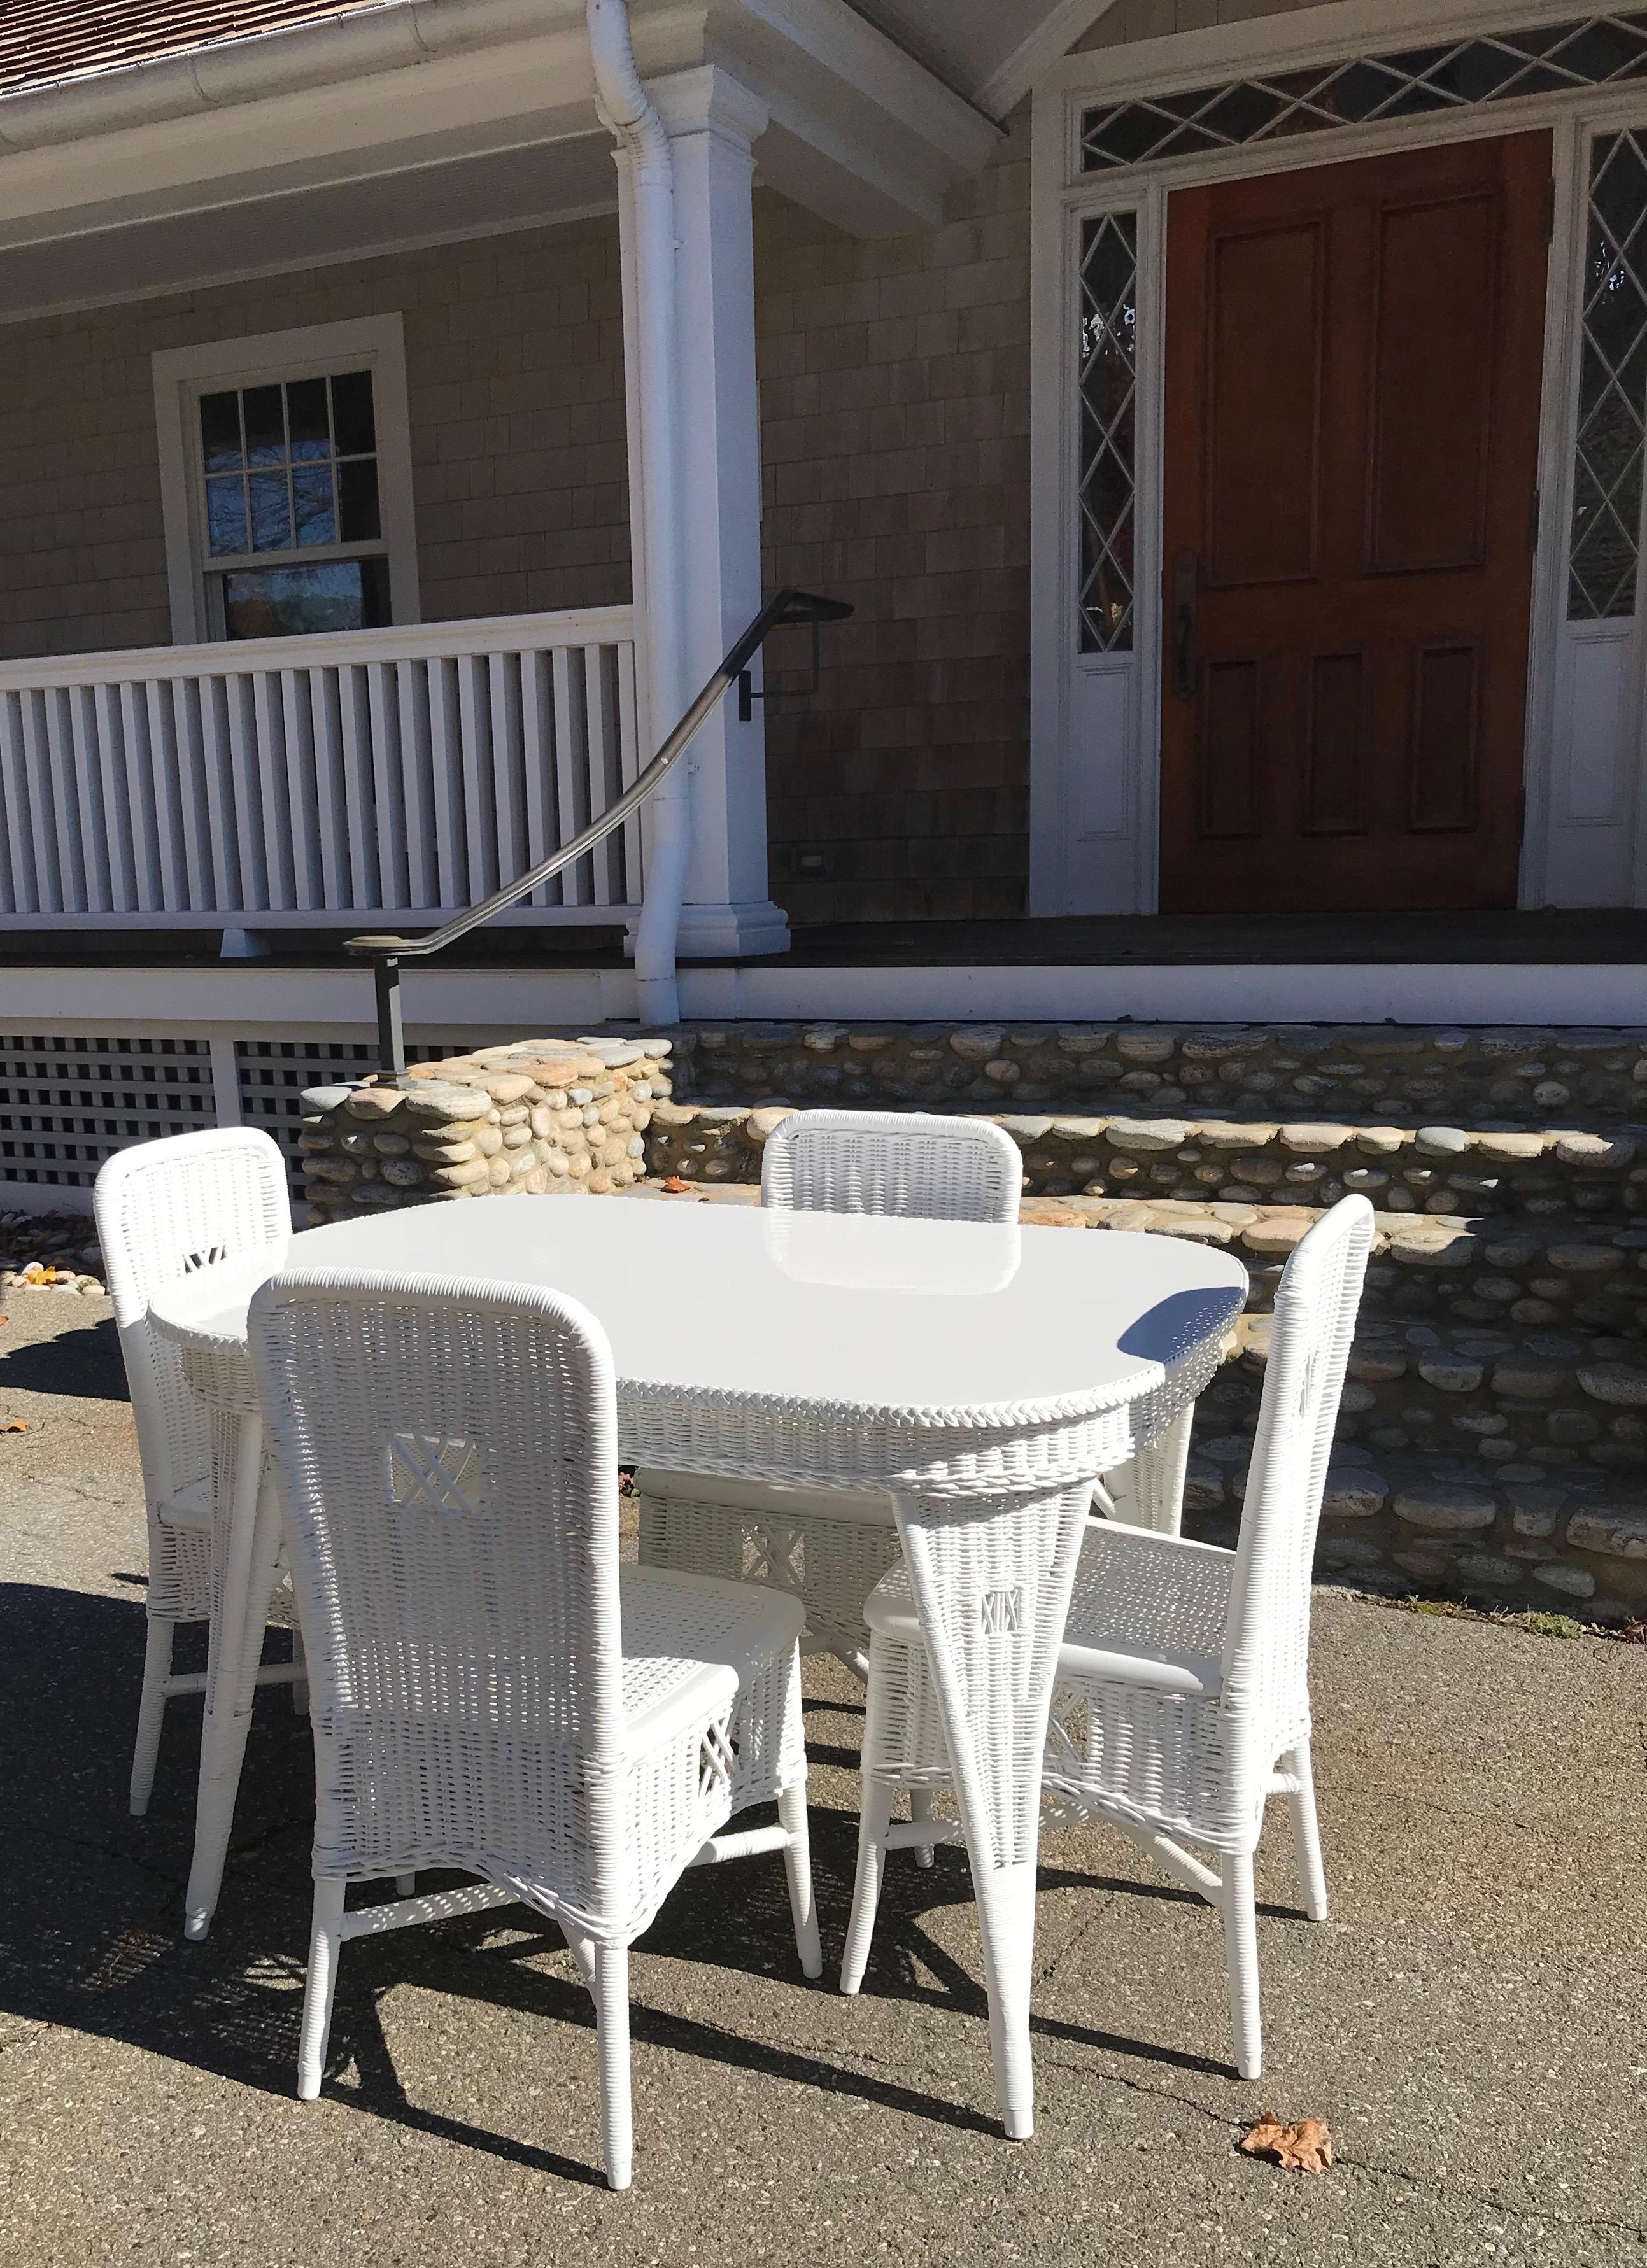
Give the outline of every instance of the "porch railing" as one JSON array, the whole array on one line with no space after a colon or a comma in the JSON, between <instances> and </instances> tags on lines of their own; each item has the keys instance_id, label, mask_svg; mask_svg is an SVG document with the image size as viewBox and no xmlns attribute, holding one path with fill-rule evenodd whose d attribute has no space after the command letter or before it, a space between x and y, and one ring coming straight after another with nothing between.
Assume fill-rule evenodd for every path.
<instances>
[{"instance_id":1,"label":"porch railing","mask_svg":"<svg viewBox=\"0 0 1647 2268\"><path fill-rule=\"evenodd\" d=\"M0 663L0 926L331 926L336 918L414 910L438 918L467 908L572 841L631 786L640 770L631 610L627 608ZM638 814L527 897L509 916L517 923L617 922L638 912L644 895L642 827Z\"/></svg>"}]
</instances>

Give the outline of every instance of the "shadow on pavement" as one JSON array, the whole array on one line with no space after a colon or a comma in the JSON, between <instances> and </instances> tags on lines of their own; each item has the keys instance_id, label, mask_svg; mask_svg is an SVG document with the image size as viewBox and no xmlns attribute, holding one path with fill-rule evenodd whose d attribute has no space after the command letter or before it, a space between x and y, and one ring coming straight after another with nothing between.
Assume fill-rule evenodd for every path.
<instances>
[{"instance_id":1,"label":"shadow on pavement","mask_svg":"<svg viewBox=\"0 0 1647 2268\"><path fill-rule=\"evenodd\" d=\"M0 1352L0 1391L18 1390L124 1403L129 1399L114 1319L107 1315L94 1324L17 1345ZM26 1295L33 1298L52 1295L35 1292Z\"/></svg>"},{"instance_id":2,"label":"shadow on pavement","mask_svg":"<svg viewBox=\"0 0 1647 2268\"><path fill-rule=\"evenodd\" d=\"M143 2049L284 2097L292 2095L308 1925L313 1767L307 1729L278 1690L259 1697L222 1904L210 1940L196 1947L181 1937L199 1737L199 1703L171 1704L150 1816L129 1818L125 1793L144 1636L143 1602L23 1584L0 1584L0 2014L57 2025ZM339 1979L328 2095L380 2117L569 2180L598 2181L598 2170L412 2102L402 2085L378 2015L380 2000L403 1986L592 2029L590 2002L576 1980L534 1964L563 1946L555 1927L520 1908L353 1943ZM826 1963L823 1983L807 1988L798 1976L784 1875L776 1860L740 1867L735 1903L720 1868L687 1874L640 1945L650 1955L831 1993L846 1926L856 1850L856 1819L844 1811L814 1808L813 1859ZM995 2132L993 2117L918 2088L655 2006L637 1992L631 2016L635 2039L710 2063L881 2105L951 2128ZM865 1999L934 2006L981 2020L986 2013L980 1984L928 1934L924 1918L972 1896L964 1855L942 1847L930 1871L899 1865L887 1879ZM1223 2069L1200 2058L1047 2019L1037 2031L1200 2073ZM1047 1868L1043 1881L1174 1899L1186 1893ZM180 1636L179 1668L199 1655L200 1633ZM857 1753L845 1748L819 1754L851 1769ZM850 1719L853 1705L820 1705Z\"/></svg>"}]
</instances>

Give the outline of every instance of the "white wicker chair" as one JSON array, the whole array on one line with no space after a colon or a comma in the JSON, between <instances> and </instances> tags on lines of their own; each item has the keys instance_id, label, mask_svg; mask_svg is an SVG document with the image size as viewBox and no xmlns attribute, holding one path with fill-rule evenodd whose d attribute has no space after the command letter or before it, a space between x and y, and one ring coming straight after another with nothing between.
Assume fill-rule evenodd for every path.
<instances>
[{"instance_id":1,"label":"white wicker chair","mask_svg":"<svg viewBox=\"0 0 1647 2268\"><path fill-rule=\"evenodd\" d=\"M172 1674L174 1636L178 1624L210 1620L212 1613L211 1414L183 1379L181 1355L149 1327L149 1304L159 1287L217 1261L266 1248L273 1268L282 1258L292 1228L285 1165L274 1141L258 1129L231 1128L190 1133L122 1150L104 1163L93 1197L98 1233L131 1397L142 1466L149 1532L147 1646L130 1782L130 1811L142 1816L151 1793L166 1704L174 1696L203 1690L203 1674ZM292 1682L299 1668L272 1666L259 1682Z\"/></svg>"},{"instance_id":2,"label":"white wicker chair","mask_svg":"<svg viewBox=\"0 0 1647 2268\"><path fill-rule=\"evenodd\" d=\"M1336 1205L1297 1245L1278 1287L1269 1357L1237 1550L1225 1550L1100 1521L1088 1528L1061 1650L1042 1784L1060 1812L1115 1820L1223 1914L1237 2070L1249 2080L1261 2071L1261 2032L1252 1864L1268 1795L1288 1796L1305 1912L1325 1920L1327 1900L1313 1797L1307 1673L1311 1565L1325 1478L1374 1223L1367 1200L1352 1196ZM885 1577L868 1605L871 1642L858 1871L841 1989L857 1991L867 1962L886 1850L956 1837L945 1822L889 1825L897 1788L930 1800L949 1781L948 1756L904 1569ZM1181 1847L1180 1837L1215 1854L1214 1867Z\"/></svg>"},{"instance_id":3,"label":"white wicker chair","mask_svg":"<svg viewBox=\"0 0 1647 2268\"><path fill-rule=\"evenodd\" d=\"M860 1675L867 1675L868 1638L862 1602L900 1556L890 1498L875 1491L819 1491L645 1470L637 1475L642 1562L769 1586L800 1597L806 1609L809 1650L831 1651ZM1003 1223L1016 1220L1022 1178L1020 1152L1002 1129L983 1119L816 1109L786 1119L769 1137L763 1157L762 1205L768 1210L838 1212Z\"/></svg>"},{"instance_id":4,"label":"white wicker chair","mask_svg":"<svg viewBox=\"0 0 1647 2268\"><path fill-rule=\"evenodd\" d=\"M253 1301L249 1340L271 1440L307 1647L317 1777L313 1935L299 2052L299 2095L319 2093L343 1940L519 1900L561 1926L595 2000L606 2177L621 2189L631 2174L627 1955L685 1867L767 1851L782 1852L802 1969L822 1973L808 1848L796 1602L692 1576L619 1565L615 1393L609 1347L594 1318L558 1294L483 1284L313 1271L277 1278ZM779 1824L718 1839L733 1811L775 1798ZM481 1878L473 1888L415 1896L415 1872L439 1867ZM403 1896L348 1913L346 1883L389 1878Z\"/></svg>"}]
</instances>

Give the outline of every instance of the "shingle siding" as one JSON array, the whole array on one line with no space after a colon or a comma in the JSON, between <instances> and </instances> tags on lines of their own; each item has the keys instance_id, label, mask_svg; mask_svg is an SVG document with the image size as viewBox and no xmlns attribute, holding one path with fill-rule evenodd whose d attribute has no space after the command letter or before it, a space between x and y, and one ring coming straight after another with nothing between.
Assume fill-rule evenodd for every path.
<instances>
[{"instance_id":1,"label":"shingle siding","mask_svg":"<svg viewBox=\"0 0 1647 2268\"><path fill-rule=\"evenodd\" d=\"M1028 129L1022 117L986 173L956 195L943 226L892 240L857 241L766 191L757 192L757 350L764 432L766 578L821 586L854 600L856 618L825 638L823 686L811 701L768 705L773 895L797 920L1014 914L1023 909L1027 792ZM617 224L607 217L0 328L0 652L10 658L167 642L171 637L150 361L155 350L399 310L404 318L423 612L429 620L617 602L630 593ZM808 659L800 641L771 657L779 687Z\"/></svg>"},{"instance_id":2,"label":"shingle siding","mask_svg":"<svg viewBox=\"0 0 1647 2268\"><path fill-rule=\"evenodd\" d=\"M809 584L854 601L854 619L825 635L821 691L805 703L770 702L767 717L772 894L797 922L1022 914L1027 870L1028 650L1029 128L1024 109L986 172L953 194L942 227L890 240L856 240L772 195L757 200L757 351L764 434L764 538L768 583ZM779 685L794 672L775 647L771 659Z\"/></svg>"},{"instance_id":3,"label":"shingle siding","mask_svg":"<svg viewBox=\"0 0 1647 2268\"><path fill-rule=\"evenodd\" d=\"M629 594L628 537L620 296L615 221L597 220L358 262L0 329L0 649L8 658L168 642L171 636L150 356L157 350L399 310L403 313L423 613L430 620L623 601Z\"/></svg>"}]
</instances>

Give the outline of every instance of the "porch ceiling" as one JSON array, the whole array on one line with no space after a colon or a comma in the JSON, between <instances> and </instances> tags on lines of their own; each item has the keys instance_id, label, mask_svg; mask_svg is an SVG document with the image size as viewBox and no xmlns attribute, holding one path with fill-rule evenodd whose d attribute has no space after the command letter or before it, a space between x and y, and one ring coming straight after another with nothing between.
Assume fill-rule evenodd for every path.
<instances>
[{"instance_id":1,"label":"porch ceiling","mask_svg":"<svg viewBox=\"0 0 1647 2268\"><path fill-rule=\"evenodd\" d=\"M101 0L98 49L88 15L68 0L27 0L48 59L79 75L5 92L6 34L24 11L0 7L0 317L202 284L218 277L567 216L616 203L609 142L595 117L581 0L196 0L169 29L195 28L196 44L136 63L121 50L122 26L155 15L151 0ZM714 63L742 80L765 103L772 122L756 150L760 178L812 210L861 234L890 233L936 220L949 184L986 162L998 131L977 108L842 0L711 0L697 7L632 0L638 61L649 77ZM50 19L82 26L84 38L49 46ZM214 44L197 43L213 20L224 26Z\"/></svg>"}]
</instances>

